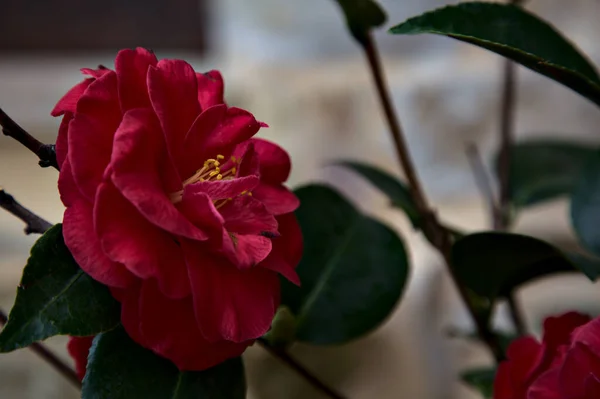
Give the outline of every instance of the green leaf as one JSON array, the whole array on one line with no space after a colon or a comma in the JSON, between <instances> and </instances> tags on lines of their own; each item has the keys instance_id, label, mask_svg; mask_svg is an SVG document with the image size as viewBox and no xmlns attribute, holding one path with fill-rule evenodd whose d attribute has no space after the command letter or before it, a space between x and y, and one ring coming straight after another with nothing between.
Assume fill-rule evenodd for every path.
<instances>
[{"instance_id":1,"label":"green leaf","mask_svg":"<svg viewBox=\"0 0 600 399\"><path fill-rule=\"evenodd\" d=\"M575 267L558 249L543 241L523 235L495 232L483 232L469 235L457 241L452 248L452 260L458 279L477 294L494 300L497 296L505 296L518 286L535 279L555 273L574 271Z\"/></svg>"},{"instance_id":2,"label":"green leaf","mask_svg":"<svg viewBox=\"0 0 600 399\"><path fill-rule=\"evenodd\" d=\"M595 148L568 142L552 140L522 142L514 145L511 151L510 180L511 197L513 205L517 207L524 207L539 204L571 193L574 187L579 180L585 161L598 151Z\"/></svg>"},{"instance_id":3,"label":"green leaf","mask_svg":"<svg viewBox=\"0 0 600 399\"><path fill-rule=\"evenodd\" d=\"M595 257L577 253L565 253L565 256L580 270L592 281L596 281L600 275L600 258Z\"/></svg>"},{"instance_id":4,"label":"green leaf","mask_svg":"<svg viewBox=\"0 0 600 399\"><path fill-rule=\"evenodd\" d=\"M62 233L62 226L59 224L48 230L34 245L17 291L17 297L9 316L8 322L0 334L0 352L6 352L27 346L35 342L57 335L88 336L112 329L119 323L120 307L110 294L108 288L96 282L79 268L64 243Z\"/></svg>"},{"instance_id":5,"label":"green leaf","mask_svg":"<svg viewBox=\"0 0 600 399\"><path fill-rule=\"evenodd\" d=\"M397 178L386 172L378 168L365 164L353 161L342 161L335 164L350 169L359 174L370 182L381 191L389 197L392 206L402 209L410 220L416 229L420 223L420 216L416 206L413 201L409 190L407 186Z\"/></svg>"},{"instance_id":6,"label":"green leaf","mask_svg":"<svg viewBox=\"0 0 600 399\"><path fill-rule=\"evenodd\" d=\"M246 392L245 376L241 358L231 359L205 371L181 372L169 361L140 346L131 340L120 326L112 331L100 334L95 338L89 355L86 375L83 382L82 399L129 399L133 398L156 399L244 399Z\"/></svg>"},{"instance_id":7,"label":"green leaf","mask_svg":"<svg viewBox=\"0 0 600 399\"><path fill-rule=\"evenodd\" d=\"M600 152L596 152L585 166L580 179L577 184L573 192L571 199L571 217L574 228L580 240L584 245L588 249L596 255L600 255Z\"/></svg>"},{"instance_id":8,"label":"green leaf","mask_svg":"<svg viewBox=\"0 0 600 399\"><path fill-rule=\"evenodd\" d=\"M302 229L304 240L304 255L297 270L303 285L298 287L284 281L282 287L282 301L296 316L296 336L298 340L315 344L334 344L346 342L362 335L377 327L393 310L403 291L408 275L408 261L403 242L392 229L361 213L334 190L325 186L313 185L297 189L296 194L302 202L296 214Z\"/></svg>"},{"instance_id":9,"label":"green leaf","mask_svg":"<svg viewBox=\"0 0 600 399\"><path fill-rule=\"evenodd\" d=\"M508 58L524 66L548 77L568 87L599 105L600 105L600 79L593 65L573 45L548 23L519 7L510 5L480 2L471 2L449 6L435 10L410 19L392 28L390 33L411 35L427 33L443 35L484 48Z\"/></svg>"},{"instance_id":10,"label":"green leaf","mask_svg":"<svg viewBox=\"0 0 600 399\"><path fill-rule=\"evenodd\" d=\"M285 348L291 345L295 341L296 335L296 318L287 306L280 306L272 322L271 329L264 335L264 339L269 343L269 345L275 348Z\"/></svg>"},{"instance_id":11,"label":"green leaf","mask_svg":"<svg viewBox=\"0 0 600 399\"><path fill-rule=\"evenodd\" d=\"M465 371L461 373L460 377L463 382L472 387L482 394L483 397L487 399L491 399L493 395L493 385L496 372L496 369L492 367L487 367L483 368L478 368Z\"/></svg>"},{"instance_id":12,"label":"green leaf","mask_svg":"<svg viewBox=\"0 0 600 399\"><path fill-rule=\"evenodd\" d=\"M364 44L369 31L373 28L379 27L385 23L388 18L382 8L373 0L335 0L340 6L346 18L346 23L351 34L359 43Z\"/></svg>"}]
</instances>

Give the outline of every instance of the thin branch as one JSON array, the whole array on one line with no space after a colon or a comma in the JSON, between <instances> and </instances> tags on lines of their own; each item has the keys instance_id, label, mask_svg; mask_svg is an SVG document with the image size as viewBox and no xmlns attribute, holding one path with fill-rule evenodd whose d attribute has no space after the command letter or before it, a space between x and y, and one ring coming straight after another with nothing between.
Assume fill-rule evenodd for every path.
<instances>
[{"instance_id":1,"label":"thin branch","mask_svg":"<svg viewBox=\"0 0 600 399\"><path fill-rule=\"evenodd\" d=\"M376 45L370 32L362 44L376 86L378 95L392 135L397 155L410 187L413 199L424 220L423 231L426 237L443 256L448 268L449 273L476 325L478 335L490 350L498 362L504 358L504 353L496 335L491 331L487 320L479 315L473 302L470 297L468 292L458 279L452 266L451 252L453 239L449 233L439 222L434 212L430 209L405 141L399 121L393 108L391 98L388 90Z\"/></svg>"},{"instance_id":2,"label":"thin branch","mask_svg":"<svg viewBox=\"0 0 600 399\"><path fill-rule=\"evenodd\" d=\"M275 357L276 357L293 369L306 379L311 385L333 399L344 399L346 398L329 387L291 357L285 350L272 347L263 338L259 338L258 342L261 346Z\"/></svg>"},{"instance_id":3,"label":"thin branch","mask_svg":"<svg viewBox=\"0 0 600 399\"><path fill-rule=\"evenodd\" d=\"M498 207L489 174L488 174L480 153L475 143L470 142L466 146L466 152L476 184L489 209L490 214L493 215L493 220L495 225L498 220L496 216L498 211ZM499 227L494 226L495 230Z\"/></svg>"},{"instance_id":4,"label":"thin branch","mask_svg":"<svg viewBox=\"0 0 600 399\"><path fill-rule=\"evenodd\" d=\"M81 382L75 371L45 346L39 343L34 343L27 347L47 362L75 386L81 390L82 385ZM0 327L6 324L8 319L5 312L0 309Z\"/></svg>"},{"instance_id":5,"label":"thin branch","mask_svg":"<svg viewBox=\"0 0 600 399\"><path fill-rule=\"evenodd\" d=\"M26 224L25 230L25 234L42 234L50 228L52 224L40 217L23 206L18 202L13 197L0 187L0 208L3 208L7 211L15 216Z\"/></svg>"},{"instance_id":6,"label":"thin branch","mask_svg":"<svg viewBox=\"0 0 600 399\"><path fill-rule=\"evenodd\" d=\"M511 149L513 141L514 131L515 99L515 66L511 60L505 60L503 70L502 96L500 108L500 137L501 139L498 168L500 191L499 205L498 210L494 216L497 229L505 230L510 223L509 217L510 213L510 175Z\"/></svg>"},{"instance_id":7,"label":"thin branch","mask_svg":"<svg viewBox=\"0 0 600 399\"><path fill-rule=\"evenodd\" d=\"M59 169L56 156L54 145L44 144L31 135L20 126L13 120L0 108L0 125L4 134L18 141L32 152L38 156L40 166L45 167L51 166L58 170Z\"/></svg>"},{"instance_id":8,"label":"thin branch","mask_svg":"<svg viewBox=\"0 0 600 399\"><path fill-rule=\"evenodd\" d=\"M498 206L494 209L492 213L494 229L503 231L509 229L511 222L510 218L511 206L511 180L510 176L511 164L511 150L514 140L517 78L516 73L516 66L511 60L507 59L503 62L502 95L500 105L500 148L498 169L499 183L499 195ZM527 332L523 316L517 301L512 292L508 297L509 311L515 327L519 335L523 335ZM524 5L525 0L509 0L509 3L518 6Z\"/></svg>"},{"instance_id":9,"label":"thin branch","mask_svg":"<svg viewBox=\"0 0 600 399\"><path fill-rule=\"evenodd\" d=\"M509 307L509 313L513 322L516 331L519 336L527 335L527 330L525 321L521 309L517 300L514 293L512 291L507 297L507 303Z\"/></svg>"}]
</instances>

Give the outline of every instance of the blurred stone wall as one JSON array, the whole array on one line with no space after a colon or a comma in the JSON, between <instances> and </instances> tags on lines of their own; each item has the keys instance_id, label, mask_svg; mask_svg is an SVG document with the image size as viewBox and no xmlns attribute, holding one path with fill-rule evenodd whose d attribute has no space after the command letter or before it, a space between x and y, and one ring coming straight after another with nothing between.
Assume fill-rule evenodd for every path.
<instances>
[{"instance_id":1,"label":"blurred stone wall","mask_svg":"<svg viewBox=\"0 0 600 399\"><path fill-rule=\"evenodd\" d=\"M397 311L380 330L353 343L333 348L314 348L298 344L293 354L319 375L353 399L409 397L427 399L476 398L454 378L464 366L490 361L481 348L444 337L444 329L452 325L469 326L468 319L446 277L437 255L410 228L403 215L388 208L384 197L351 173L326 165L331 159L348 158L370 162L397 174L396 161L362 55L345 33L336 3L331 0L219 0L212 9L214 52L203 60L184 54L157 54L161 57L180 57L190 60L197 69L220 68L225 74L229 103L247 108L272 126L260 134L283 145L293 157L292 187L315 180L328 182L346 193L362 208L399 230L411 250L412 270L410 285ZM395 103L426 190L443 219L463 228L483 229L488 221L464 154L465 143L474 141L488 159L497 143L501 58L469 45L434 36L391 37L381 30L377 34ZM0 56L0 105L25 127L51 142L58 123L47 115L61 94L80 79L77 70L82 66L111 65L114 54L91 54L85 57L52 57L36 55L9 58ZM582 98L550 80L519 67L517 138L544 136L561 137L599 143L600 111ZM9 140L0 138L0 184L30 207L55 222L61 219L62 208L56 192L56 172L37 168L34 157ZM52 370L25 350L0 357L0 399L76 398L76 394ZM600 2L593 0L533 0L529 7L556 25L600 65L599 29L595 16L600 15ZM260 399L321 397L292 372L257 348L251 348L246 357L252 398ZM589 303L596 288L575 276L529 286L521 295L533 325L541 314ZM21 236L21 223L0 212L0 306L10 307L19 275L34 237ZM520 217L517 230L568 243L572 241L565 201L534 209ZM431 8L448 3L441 0L383 0L392 24ZM58 338L52 343L60 348L65 342Z\"/></svg>"}]
</instances>

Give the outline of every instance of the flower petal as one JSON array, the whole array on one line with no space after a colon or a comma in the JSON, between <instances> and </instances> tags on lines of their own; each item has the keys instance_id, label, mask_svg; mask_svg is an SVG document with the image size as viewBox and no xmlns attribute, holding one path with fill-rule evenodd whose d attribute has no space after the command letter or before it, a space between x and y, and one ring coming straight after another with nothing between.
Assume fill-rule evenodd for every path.
<instances>
[{"instance_id":1,"label":"flower petal","mask_svg":"<svg viewBox=\"0 0 600 399\"><path fill-rule=\"evenodd\" d=\"M187 150L181 164L186 173L182 176L190 175L201 166L201 162L209 158L213 158L220 154L228 158L238 144L250 138L257 133L260 127L253 115L246 111L234 107L228 108L224 105L216 105L205 110L197 117L186 136L184 145Z\"/></svg>"},{"instance_id":2,"label":"flower petal","mask_svg":"<svg viewBox=\"0 0 600 399\"><path fill-rule=\"evenodd\" d=\"M275 185L283 183L288 179L291 169L291 161L287 152L279 146L267 140L256 138L249 140L253 145L259 159L261 181ZM238 148L234 154L234 155L238 155Z\"/></svg>"},{"instance_id":3,"label":"flower petal","mask_svg":"<svg viewBox=\"0 0 600 399\"><path fill-rule=\"evenodd\" d=\"M86 201L83 197L76 184L73 177L68 159L66 159L61 168L58 180L58 187L60 195L61 200L66 207L71 206L75 202L79 200Z\"/></svg>"},{"instance_id":4,"label":"flower petal","mask_svg":"<svg viewBox=\"0 0 600 399\"><path fill-rule=\"evenodd\" d=\"M147 347L144 343L144 339L140 329L140 304L139 299L142 281L143 280L138 280L126 290L115 289L111 289L111 293L121 304L121 322L127 333L134 341L143 346Z\"/></svg>"},{"instance_id":5,"label":"flower petal","mask_svg":"<svg viewBox=\"0 0 600 399\"><path fill-rule=\"evenodd\" d=\"M96 199L95 208L95 228L103 249L110 259L125 265L136 276L144 279L152 277L158 278L160 286L165 295L177 299L187 296L190 292L190 286L185 263L181 249L170 234L166 233L150 223L140 215L136 208L123 197L110 181L100 185Z\"/></svg>"},{"instance_id":6,"label":"flower petal","mask_svg":"<svg viewBox=\"0 0 600 399\"><path fill-rule=\"evenodd\" d=\"M559 368L555 368L545 372L533 382L530 388L528 389L526 399L565 399L565 397L561 395L559 381ZM497 396L494 393L494 399L508 399L519 398L520 396Z\"/></svg>"},{"instance_id":7,"label":"flower petal","mask_svg":"<svg viewBox=\"0 0 600 399\"><path fill-rule=\"evenodd\" d=\"M301 281L295 270L301 259L303 251L303 239L300 227L294 214L290 214L282 215L277 217L279 236L272 238L272 250L269 255L259 266L276 272L281 274L291 282L299 286Z\"/></svg>"},{"instance_id":8,"label":"flower petal","mask_svg":"<svg viewBox=\"0 0 600 399\"><path fill-rule=\"evenodd\" d=\"M562 345L567 345L570 343L572 334L575 329L589 322L592 319L587 315L576 312L569 312L562 315L554 317L547 317L544 321L544 329L543 342L550 350L554 352Z\"/></svg>"},{"instance_id":9,"label":"flower petal","mask_svg":"<svg viewBox=\"0 0 600 399\"><path fill-rule=\"evenodd\" d=\"M209 237L189 221L185 217L174 205L166 193L181 190L181 183L164 148L164 141L151 110L147 109L134 109L126 113L115 137L111 165L113 169L112 180L121 193L136 207L141 214L154 224L173 234L203 241Z\"/></svg>"},{"instance_id":10,"label":"flower petal","mask_svg":"<svg viewBox=\"0 0 600 399\"><path fill-rule=\"evenodd\" d=\"M80 71L85 75L87 75L97 79L98 78L99 78L110 71L112 71L111 70L102 65L99 65L97 69L87 68L81 68Z\"/></svg>"},{"instance_id":11,"label":"flower petal","mask_svg":"<svg viewBox=\"0 0 600 399\"><path fill-rule=\"evenodd\" d=\"M63 117L60 124L55 148L56 152L57 162L60 170L64 162L67 157L68 149L68 134L69 124L73 118L72 112L66 112Z\"/></svg>"},{"instance_id":12,"label":"flower petal","mask_svg":"<svg viewBox=\"0 0 600 399\"><path fill-rule=\"evenodd\" d=\"M597 318L585 324L582 325L573 331L571 338L573 345L578 343L582 343L589 347L592 351L596 353L600 353L600 318Z\"/></svg>"},{"instance_id":13,"label":"flower petal","mask_svg":"<svg viewBox=\"0 0 600 399\"><path fill-rule=\"evenodd\" d=\"M205 338L211 342L218 342L224 339L239 343L257 338L265 334L270 327L272 319L279 304L279 280L275 273L262 269L257 268L243 271L237 269L227 262L211 256L187 240L182 243L188 267L193 294L195 314L198 326Z\"/></svg>"},{"instance_id":14,"label":"flower petal","mask_svg":"<svg viewBox=\"0 0 600 399\"><path fill-rule=\"evenodd\" d=\"M192 67L186 62L179 60L161 60L156 67L149 67L147 79L150 97L153 108L160 121L169 152L174 160L180 160L184 149L183 145L186 134L200 113L200 106L198 102L198 92L196 75Z\"/></svg>"},{"instance_id":15,"label":"flower petal","mask_svg":"<svg viewBox=\"0 0 600 399\"><path fill-rule=\"evenodd\" d=\"M121 264L111 261L102 250L99 241L94 232L92 220L92 207L84 201L78 200L71 204L65 211L63 223L63 232L65 243L70 250L75 260L82 269L94 279L106 285L113 287L125 288L131 284L135 279L133 275Z\"/></svg>"},{"instance_id":16,"label":"flower petal","mask_svg":"<svg viewBox=\"0 0 600 399\"><path fill-rule=\"evenodd\" d=\"M246 143L246 150L242 154L237 157L241 159L237 172L238 177L255 175L261 177L260 174L259 159L252 142L249 139Z\"/></svg>"},{"instance_id":17,"label":"flower petal","mask_svg":"<svg viewBox=\"0 0 600 399\"><path fill-rule=\"evenodd\" d=\"M274 216L268 212L264 205L259 201L250 196L243 195L235 198L231 201L227 203L219 210L225 221L225 228L231 232L241 234L250 234L274 236L278 235L277 230L278 224Z\"/></svg>"},{"instance_id":18,"label":"flower petal","mask_svg":"<svg viewBox=\"0 0 600 399\"><path fill-rule=\"evenodd\" d=\"M585 397L588 398L600 398L600 379L596 376L592 374L591 374L586 378L585 385Z\"/></svg>"},{"instance_id":19,"label":"flower petal","mask_svg":"<svg viewBox=\"0 0 600 399\"><path fill-rule=\"evenodd\" d=\"M267 258L272 249L272 244L271 239L263 236L238 234L229 232L233 245L234 253L227 253L231 260L238 268L243 269L252 268Z\"/></svg>"},{"instance_id":20,"label":"flower petal","mask_svg":"<svg viewBox=\"0 0 600 399\"><path fill-rule=\"evenodd\" d=\"M269 212L275 215L280 215L289 213L294 211L299 207L300 202L296 195L284 186L280 185L273 185L260 183L252 192L252 195L263 203Z\"/></svg>"},{"instance_id":21,"label":"flower petal","mask_svg":"<svg viewBox=\"0 0 600 399\"><path fill-rule=\"evenodd\" d=\"M139 47L135 49L126 49L119 51L115 61L115 68L118 80L118 86L119 98L122 112L124 113L130 109L151 107L147 84L148 67L152 66L156 66L158 61L155 55L146 49Z\"/></svg>"},{"instance_id":22,"label":"flower petal","mask_svg":"<svg viewBox=\"0 0 600 399\"><path fill-rule=\"evenodd\" d=\"M93 82L79 100L74 118L70 123L68 138L68 156L75 181L83 195L90 201L94 198L96 189L102 180L103 173L110 160L113 138L121 119L118 97L116 74L110 71Z\"/></svg>"},{"instance_id":23,"label":"flower petal","mask_svg":"<svg viewBox=\"0 0 600 399\"><path fill-rule=\"evenodd\" d=\"M220 72L216 70L212 70L205 73L196 73L198 84L198 101L202 109L203 110L218 104L224 104L224 84L222 76Z\"/></svg>"},{"instance_id":24,"label":"flower petal","mask_svg":"<svg viewBox=\"0 0 600 399\"><path fill-rule=\"evenodd\" d=\"M88 78L77 84L72 88L60 99L51 112L51 116L57 117L66 113L74 113L76 109L77 103L82 95L89 86L95 79L93 78Z\"/></svg>"},{"instance_id":25,"label":"flower petal","mask_svg":"<svg viewBox=\"0 0 600 399\"><path fill-rule=\"evenodd\" d=\"M139 298L140 304L140 328L144 338L144 344L157 353L171 360L180 370L202 370L207 369L228 359L241 355L252 341L239 343L223 341L211 344L204 340L195 322L194 311L191 299L171 300L162 296L153 280L146 280L143 285Z\"/></svg>"},{"instance_id":26,"label":"flower petal","mask_svg":"<svg viewBox=\"0 0 600 399\"><path fill-rule=\"evenodd\" d=\"M561 398L570 399L589 398L585 395L586 385L586 380L590 374L600 375L600 358L597 352L594 352L592 349L581 342L576 342L573 347L569 350L560 370L560 375L559 379Z\"/></svg>"},{"instance_id":27,"label":"flower petal","mask_svg":"<svg viewBox=\"0 0 600 399\"><path fill-rule=\"evenodd\" d=\"M192 195L199 193L206 193L213 201L227 199L235 197L245 192L253 191L259 183L259 178L253 175L229 180L217 180L203 181L191 184L185 186L183 196Z\"/></svg>"}]
</instances>

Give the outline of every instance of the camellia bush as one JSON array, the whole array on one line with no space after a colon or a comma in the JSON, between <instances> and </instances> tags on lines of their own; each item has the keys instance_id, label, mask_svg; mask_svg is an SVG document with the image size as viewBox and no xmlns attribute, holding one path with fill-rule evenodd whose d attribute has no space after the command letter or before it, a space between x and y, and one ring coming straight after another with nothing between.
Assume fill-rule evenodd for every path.
<instances>
[{"instance_id":1,"label":"camellia bush","mask_svg":"<svg viewBox=\"0 0 600 399\"><path fill-rule=\"evenodd\" d=\"M161 60L150 50L139 48L118 51L113 67L83 68L84 79L59 99L51 115L62 119L55 144L41 144L0 109L0 121L4 134L19 141L39 157L41 166L59 169L58 191L65 208L63 223L52 225L20 204L9 193L0 190L0 205L26 223L26 233L43 234L32 248L9 316L1 314L0 353L28 347L42 356L81 389L83 399L245 398L247 385L241 356L250 345L259 345L281 359L330 398L352 398L352 392L339 393L293 359L286 349L297 342L323 346L345 343L368 334L381 325L399 303L409 274L408 250L396 231L365 213L329 186L313 184L290 189L285 184L293 164L285 149L256 135L269 126L248 111L227 105L223 78L218 71L198 72L183 60ZM600 106L600 77L594 65L558 31L514 1L510 4L466 2L434 10L395 25L388 32L394 35L436 34L471 44L505 57L502 113L494 182L491 186L475 147L469 152L483 192L488 194L491 231L461 232L444 224L425 196L391 100L372 30L386 23L386 13L372 0L338 0L350 33L365 56L405 181L358 160L340 160L338 164L363 177L389 197L391 206L406 214L418 234L422 234L441 255L476 328L472 335L485 345L495 361L458 376L485 397L497 399L600 399L600 321L576 311L547 317L540 340L527 331L514 293L530 281L561 273L583 273L593 282L600 274L600 148L542 138L515 143L513 137L515 62L560 83ZM572 224L586 252L571 253L534 237L510 233L513 220L528 207L568 195ZM56 335L70 335L68 350L76 362L73 370L39 342ZM490 326L496 305L507 301L514 324L514 334L499 333Z\"/></svg>"}]
</instances>

